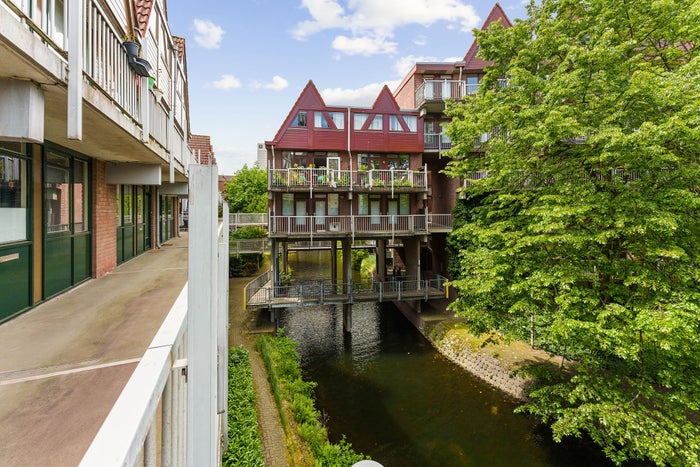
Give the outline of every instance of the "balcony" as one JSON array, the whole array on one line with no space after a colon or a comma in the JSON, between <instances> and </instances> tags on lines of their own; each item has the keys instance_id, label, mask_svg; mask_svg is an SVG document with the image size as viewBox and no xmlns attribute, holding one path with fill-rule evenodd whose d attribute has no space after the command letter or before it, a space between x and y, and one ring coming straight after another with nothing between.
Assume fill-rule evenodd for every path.
<instances>
[{"instance_id":1,"label":"balcony","mask_svg":"<svg viewBox=\"0 0 700 467\"><path fill-rule=\"evenodd\" d=\"M425 170L404 170L400 169L382 170L376 169L364 170L339 170L323 168L291 168L287 169L269 169L268 174L268 190L273 191L340 191L367 191L392 193L397 192L427 192L427 178Z\"/></svg>"},{"instance_id":2,"label":"balcony","mask_svg":"<svg viewBox=\"0 0 700 467\"><path fill-rule=\"evenodd\" d=\"M454 99L459 100L476 94L480 85L479 83L468 83L464 80L452 80L444 79L442 80L426 80L416 89L415 100L415 108L419 109L424 108L429 112L436 113L442 112L445 107L445 103L447 99ZM506 87L509 82L505 79L498 79L499 87Z\"/></svg>"},{"instance_id":3,"label":"balcony","mask_svg":"<svg viewBox=\"0 0 700 467\"><path fill-rule=\"evenodd\" d=\"M448 135L444 133L424 133L424 152L442 152L448 150L452 147L452 142Z\"/></svg>"},{"instance_id":4,"label":"balcony","mask_svg":"<svg viewBox=\"0 0 700 467\"><path fill-rule=\"evenodd\" d=\"M269 233L270 238L312 240L316 238L340 238L348 236L366 238L406 237L451 231L452 227L451 214L418 214L416 215L361 215L339 216L270 216Z\"/></svg>"},{"instance_id":5,"label":"balcony","mask_svg":"<svg viewBox=\"0 0 700 467\"><path fill-rule=\"evenodd\" d=\"M163 93L149 89L149 78L141 77L129 66L129 59L122 43L122 26L113 20L124 12L110 10L97 0L73 3L56 0L1 0L0 21L3 25L3 32L0 36L0 62L4 63L0 76L31 80L42 83L53 83L58 86L44 86L45 138L89 155L116 162L154 163L156 159L162 166L171 165L181 174L185 174L192 159L185 136L189 125L184 108L184 91L187 79L183 64L178 62L165 66L158 41L150 30L141 41L141 56L151 64L156 85ZM66 103L71 80L80 81L73 96L80 96L83 112L81 136L68 138L66 127ZM81 42L72 41L68 22L80 19L82 38ZM80 57L81 74L66 73L71 57ZM164 53L172 54L172 48ZM125 132L132 137L124 138Z\"/></svg>"}]
</instances>

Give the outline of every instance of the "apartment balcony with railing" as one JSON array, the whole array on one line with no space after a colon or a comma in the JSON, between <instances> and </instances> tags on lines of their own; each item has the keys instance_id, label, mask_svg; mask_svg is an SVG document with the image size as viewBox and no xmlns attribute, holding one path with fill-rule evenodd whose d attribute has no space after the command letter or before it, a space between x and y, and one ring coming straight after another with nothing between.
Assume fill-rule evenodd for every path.
<instances>
[{"instance_id":1,"label":"apartment balcony with railing","mask_svg":"<svg viewBox=\"0 0 700 467\"><path fill-rule=\"evenodd\" d=\"M444 104L446 100L451 99L459 100L476 94L479 89L480 83L469 82L465 80L460 80L442 79L438 80L432 79L427 79L416 89L415 96L415 108L419 109L427 106L429 111L439 111L444 109ZM507 80L499 79L499 86L503 87L507 86Z\"/></svg>"},{"instance_id":2,"label":"apartment balcony with railing","mask_svg":"<svg viewBox=\"0 0 700 467\"><path fill-rule=\"evenodd\" d=\"M378 215L355 215L333 216L322 215L310 216L269 216L269 234L270 238L295 239L334 238L351 236L363 238L406 237L448 232L452 230L452 219L450 214L428 214L400 215L396 214Z\"/></svg>"},{"instance_id":3,"label":"apartment balcony with railing","mask_svg":"<svg viewBox=\"0 0 700 467\"><path fill-rule=\"evenodd\" d=\"M273 191L356 191L360 192L409 193L426 192L428 188L427 171L423 168L419 170L409 170L397 169L341 170L325 168L289 168L287 169L269 169L268 174L268 190Z\"/></svg>"},{"instance_id":4,"label":"apartment balcony with railing","mask_svg":"<svg viewBox=\"0 0 700 467\"><path fill-rule=\"evenodd\" d=\"M3 68L0 77L31 79L41 83L54 82L60 86L44 86L46 122L66 120L66 106L50 105L58 99L68 99L69 109L79 104L71 102L71 80L77 76L80 81L75 87L84 109L80 135L53 134L60 129L46 126L46 139L59 140L63 138L81 140L91 148L85 152L117 161L126 153L130 153L130 161L154 163L153 154L159 156L161 164L173 164L178 172L184 173L193 159L187 144L188 123L185 108L186 71L171 37L149 30L141 40L141 50L136 67L122 43L124 25L116 24L113 18L123 16L124 12L109 11L109 4L95 0L74 3L57 0L0 0L0 19L3 29L0 39L19 54L0 52ZM83 71L77 75L65 72L75 62ZM115 137L125 132L132 135L132 140ZM115 148L107 142L121 141L124 147ZM138 145L147 147L148 151L138 151ZM69 134L71 116L69 112Z\"/></svg>"},{"instance_id":5,"label":"apartment balcony with railing","mask_svg":"<svg viewBox=\"0 0 700 467\"><path fill-rule=\"evenodd\" d=\"M442 152L451 149L452 145L452 141L446 133L435 133L432 132L428 133L424 133L424 152Z\"/></svg>"}]
</instances>

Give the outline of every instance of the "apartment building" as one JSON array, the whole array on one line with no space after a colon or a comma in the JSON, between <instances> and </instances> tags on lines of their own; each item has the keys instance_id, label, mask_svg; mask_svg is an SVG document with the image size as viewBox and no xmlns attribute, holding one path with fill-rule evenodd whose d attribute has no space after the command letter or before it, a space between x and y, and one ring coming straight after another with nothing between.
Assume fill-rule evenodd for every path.
<instances>
[{"instance_id":1,"label":"apartment building","mask_svg":"<svg viewBox=\"0 0 700 467\"><path fill-rule=\"evenodd\" d=\"M420 261L426 257L422 248L430 234L449 231L449 214L439 217L431 214L426 204L430 181L423 160L423 122L417 110L401 110L388 88L383 88L370 108L331 106L325 104L314 83L310 81L303 90L272 141L266 141L268 174L269 208L269 236L272 242L273 268L276 284L280 279L280 271L284 271L288 245L294 242L327 241L334 253L340 243L348 268L350 246L365 239L374 242L377 259L377 279L381 281L387 276L386 257L393 258L407 276L419 277L427 268ZM343 268L343 283L349 280L349 269ZM337 279L334 265L333 280Z\"/></svg>"},{"instance_id":2,"label":"apartment building","mask_svg":"<svg viewBox=\"0 0 700 467\"><path fill-rule=\"evenodd\" d=\"M457 201L458 191L462 182L442 173L449 159L442 155L453 146L450 139L444 132L444 125L450 122L444 114L447 99L463 100L477 92L485 67L490 64L477 56L478 46L475 39L462 60L456 62L416 63L394 92L395 99L401 109L415 109L423 120L424 142L422 157L431 181L425 207L432 213L450 213ZM446 234L431 236L428 248L430 252L435 271L447 276ZM508 27L513 25L500 5L496 2L480 29L486 29L491 23L500 21L503 26ZM478 150L478 144L473 150Z\"/></svg>"},{"instance_id":3,"label":"apartment building","mask_svg":"<svg viewBox=\"0 0 700 467\"><path fill-rule=\"evenodd\" d=\"M0 323L92 277L101 277L119 264L177 235L177 197L186 195L187 169L193 156L187 143L190 135L187 95L187 77L184 39L173 36L167 22L166 0L86 0L80 3L57 0L0 0L0 169L0 284Z\"/></svg>"}]
</instances>

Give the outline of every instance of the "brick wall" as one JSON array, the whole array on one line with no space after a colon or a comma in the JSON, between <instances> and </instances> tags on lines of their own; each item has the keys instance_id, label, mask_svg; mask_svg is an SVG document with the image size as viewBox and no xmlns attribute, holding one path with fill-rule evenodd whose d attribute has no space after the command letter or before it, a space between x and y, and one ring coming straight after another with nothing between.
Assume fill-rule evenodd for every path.
<instances>
[{"instance_id":1,"label":"brick wall","mask_svg":"<svg viewBox=\"0 0 700 467\"><path fill-rule=\"evenodd\" d=\"M92 222L93 240L93 277L99 278L116 267L117 256L116 233L116 186L105 184L105 165L103 161L93 160L93 218Z\"/></svg>"}]
</instances>

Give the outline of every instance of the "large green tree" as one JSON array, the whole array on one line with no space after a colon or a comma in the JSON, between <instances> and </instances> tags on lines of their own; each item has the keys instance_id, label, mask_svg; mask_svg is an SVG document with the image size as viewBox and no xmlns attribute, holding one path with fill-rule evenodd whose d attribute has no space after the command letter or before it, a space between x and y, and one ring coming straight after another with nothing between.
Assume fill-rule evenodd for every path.
<instances>
[{"instance_id":1,"label":"large green tree","mask_svg":"<svg viewBox=\"0 0 700 467\"><path fill-rule=\"evenodd\" d=\"M659 465L700 465L700 126L700 1L694 0L542 0L528 6L528 17L507 29L495 23L485 31L475 31L482 58L492 61L476 97L447 107L452 120L447 130L454 144L449 174L468 179L473 171L488 170L488 176L465 191L474 204L463 225L452 233L452 244L459 246L459 277L452 283L460 292L453 308L478 331L496 328L511 336L527 339L567 360L561 368L541 372L524 409L552 424L555 439L588 433L614 462L647 458ZM492 136L474 152L475 141L487 132Z\"/></svg>"},{"instance_id":2,"label":"large green tree","mask_svg":"<svg viewBox=\"0 0 700 467\"><path fill-rule=\"evenodd\" d=\"M267 176L265 170L258 168L257 165L249 168L246 164L234 174L230 182L226 184L224 198L229 205L229 211L233 213L263 213L267 212Z\"/></svg>"}]
</instances>

